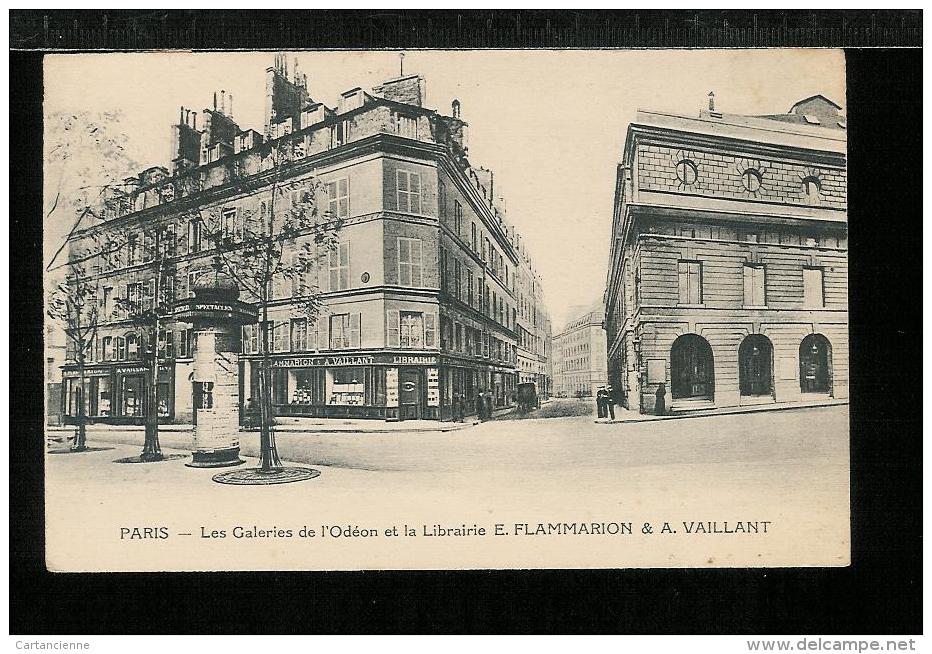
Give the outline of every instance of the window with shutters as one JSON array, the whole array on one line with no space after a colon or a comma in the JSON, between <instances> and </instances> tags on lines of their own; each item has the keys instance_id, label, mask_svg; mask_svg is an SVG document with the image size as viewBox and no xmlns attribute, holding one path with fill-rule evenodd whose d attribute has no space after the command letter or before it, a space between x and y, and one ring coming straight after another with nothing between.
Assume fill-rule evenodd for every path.
<instances>
[{"instance_id":1,"label":"window with shutters","mask_svg":"<svg viewBox=\"0 0 932 654\"><path fill-rule=\"evenodd\" d=\"M462 298L462 282L461 263L458 259L454 259L454 277L453 281L454 287L454 295L456 299L461 300Z\"/></svg>"},{"instance_id":2,"label":"window with shutters","mask_svg":"<svg viewBox=\"0 0 932 654\"><path fill-rule=\"evenodd\" d=\"M126 343L124 337L119 336L115 338L116 346L116 359L121 361L126 359Z\"/></svg>"},{"instance_id":3,"label":"window with shutters","mask_svg":"<svg viewBox=\"0 0 932 654\"><path fill-rule=\"evenodd\" d=\"M221 227L223 237L228 239L237 240L241 239L241 229L239 223L238 209L236 207L223 209L221 216Z\"/></svg>"},{"instance_id":4,"label":"window with shutters","mask_svg":"<svg viewBox=\"0 0 932 654\"><path fill-rule=\"evenodd\" d=\"M348 178L344 177L327 183L326 187L329 200L328 205L328 210L332 218L344 219L349 217L350 213L350 199L349 182Z\"/></svg>"},{"instance_id":5,"label":"window with shutters","mask_svg":"<svg viewBox=\"0 0 932 654\"><path fill-rule=\"evenodd\" d=\"M467 298L467 302L470 306L474 306L474 284L473 273L471 269L467 268L466 271L466 280Z\"/></svg>"},{"instance_id":6,"label":"window with shutters","mask_svg":"<svg viewBox=\"0 0 932 654\"><path fill-rule=\"evenodd\" d=\"M291 253L291 269L289 272L291 279L293 297L301 297L307 294L309 288L310 268L310 262L303 250Z\"/></svg>"},{"instance_id":7,"label":"window with shutters","mask_svg":"<svg viewBox=\"0 0 932 654\"><path fill-rule=\"evenodd\" d=\"M422 243L420 239L414 238L398 237L398 272L399 284L403 286L421 287L423 285L422 262Z\"/></svg>"},{"instance_id":8,"label":"window with shutters","mask_svg":"<svg viewBox=\"0 0 932 654\"><path fill-rule=\"evenodd\" d=\"M135 234L129 234L127 237L126 248L127 256L126 258L128 266L132 266L140 262L141 259L140 254L140 249L138 241L138 236Z\"/></svg>"},{"instance_id":9,"label":"window with shutters","mask_svg":"<svg viewBox=\"0 0 932 654\"><path fill-rule=\"evenodd\" d=\"M803 267L803 274L804 298L804 306L807 308L820 308L824 307L824 273L822 267Z\"/></svg>"},{"instance_id":10,"label":"window with shutters","mask_svg":"<svg viewBox=\"0 0 932 654\"><path fill-rule=\"evenodd\" d=\"M344 290L349 288L349 276L350 242L342 242L337 245L335 249L330 251L329 255L330 291Z\"/></svg>"},{"instance_id":11,"label":"window with shutters","mask_svg":"<svg viewBox=\"0 0 932 654\"><path fill-rule=\"evenodd\" d=\"M748 307L762 307L766 305L765 284L765 266L758 264L744 264L744 305Z\"/></svg>"},{"instance_id":12,"label":"window with shutters","mask_svg":"<svg viewBox=\"0 0 932 654\"><path fill-rule=\"evenodd\" d=\"M424 313L424 348L432 348L436 347L436 321L434 313Z\"/></svg>"},{"instance_id":13,"label":"window with shutters","mask_svg":"<svg viewBox=\"0 0 932 654\"><path fill-rule=\"evenodd\" d=\"M413 213L421 213L421 194L420 173L404 170L396 170L397 203L398 211Z\"/></svg>"},{"instance_id":14,"label":"window with shutters","mask_svg":"<svg viewBox=\"0 0 932 654\"><path fill-rule=\"evenodd\" d=\"M702 304L702 266L701 262L695 261L678 261L678 268L679 304L697 305Z\"/></svg>"},{"instance_id":15,"label":"window with shutters","mask_svg":"<svg viewBox=\"0 0 932 654\"><path fill-rule=\"evenodd\" d=\"M105 361L112 360L113 356L113 338L110 336L104 336L101 340L101 353L100 360Z\"/></svg>"},{"instance_id":16,"label":"window with shutters","mask_svg":"<svg viewBox=\"0 0 932 654\"><path fill-rule=\"evenodd\" d=\"M126 334L126 340L127 358L132 360L139 359L139 338L137 334L133 333Z\"/></svg>"},{"instance_id":17,"label":"window with shutters","mask_svg":"<svg viewBox=\"0 0 932 654\"><path fill-rule=\"evenodd\" d=\"M287 352L290 346L289 337L290 324L289 321L269 321L272 332L271 338L272 344L272 351L277 352Z\"/></svg>"},{"instance_id":18,"label":"window with shutters","mask_svg":"<svg viewBox=\"0 0 932 654\"><path fill-rule=\"evenodd\" d=\"M404 348L420 349L424 347L424 321L422 312L409 312L401 311L400 316L399 330L400 336L399 347Z\"/></svg>"},{"instance_id":19,"label":"window with shutters","mask_svg":"<svg viewBox=\"0 0 932 654\"><path fill-rule=\"evenodd\" d=\"M471 248L474 253L478 253L478 236L476 223L472 221L471 226Z\"/></svg>"},{"instance_id":20,"label":"window with shutters","mask_svg":"<svg viewBox=\"0 0 932 654\"><path fill-rule=\"evenodd\" d=\"M291 318L291 350L295 352L307 351L307 318Z\"/></svg>"},{"instance_id":21,"label":"window with shutters","mask_svg":"<svg viewBox=\"0 0 932 654\"><path fill-rule=\"evenodd\" d=\"M330 349L346 349L350 347L350 314L338 314L330 316Z\"/></svg>"}]
</instances>

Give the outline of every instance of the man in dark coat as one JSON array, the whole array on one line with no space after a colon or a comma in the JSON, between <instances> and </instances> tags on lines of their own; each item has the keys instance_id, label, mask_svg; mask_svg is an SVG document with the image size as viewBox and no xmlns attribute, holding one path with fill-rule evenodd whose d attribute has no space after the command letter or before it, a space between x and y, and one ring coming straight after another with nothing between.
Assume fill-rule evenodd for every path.
<instances>
[{"instance_id":1,"label":"man in dark coat","mask_svg":"<svg viewBox=\"0 0 932 654\"><path fill-rule=\"evenodd\" d=\"M604 404L607 415L613 422L615 418L614 405L615 404L612 387L608 386L605 392Z\"/></svg>"},{"instance_id":2,"label":"man in dark coat","mask_svg":"<svg viewBox=\"0 0 932 654\"><path fill-rule=\"evenodd\" d=\"M606 418L606 393L604 387L600 387L598 390L596 395L597 413L598 418Z\"/></svg>"},{"instance_id":3,"label":"man in dark coat","mask_svg":"<svg viewBox=\"0 0 932 654\"><path fill-rule=\"evenodd\" d=\"M658 387L655 394L655 415L665 415L666 411L665 406L665 384L661 382Z\"/></svg>"}]
</instances>

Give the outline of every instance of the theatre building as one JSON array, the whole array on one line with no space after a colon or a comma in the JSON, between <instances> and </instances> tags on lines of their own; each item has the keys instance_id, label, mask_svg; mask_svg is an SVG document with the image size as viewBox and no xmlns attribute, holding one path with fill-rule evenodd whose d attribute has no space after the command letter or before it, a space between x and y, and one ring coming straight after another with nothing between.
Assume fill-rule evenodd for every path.
<instances>
[{"instance_id":1,"label":"theatre building","mask_svg":"<svg viewBox=\"0 0 932 654\"><path fill-rule=\"evenodd\" d=\"M622 161L617 170L613 236L605 297L610 382L619 401L629 408L652 414L660 385L664 386L665 406L675 412L752 404L795 403L847 398L848 390L847 236L846 191L846 122L840 107L821 95L799 101L785 114L742 116L707 110L694 117L640 111L628 130Z\"/></svg>"},{"instance_id":2,"label":"theatre building","mask_svg":"<svg viewBox=\"0 0 932 654\"><path fill-rule=\"evenodd\" d=\"M326 190L320 209L342 220L337 248L321 257L306 278L277 282L269 309L273 403L276 416L359 417L393 419L451 419L454 403L474 414L477 394L487 390L497 408L511 407L517 379L517 235L505 220L503 204L493 196L491 172L469 164L466 124L456 100L448 116L426 107L425 80L416 74L392 79L369 91L351 88L331 107L311 98L306 79L279 57L267 71L265 131L243 129L232 119L232 99L223 98L197 116L184 109L172 129L173 159L170 168L155 167L141 173L127 192L110 199L106 220L83 228L71 236L74 257L91 241L105 240L109 230L133 231L139 243L147 243L154 232L169 233L174 276L169 285L177 301L190 296L199 277L210 270L216 253L196 222L184 222L193 208L218 211L233 225L247 215L264 215L272 192L264 185L262 155L271 141L293 143L294 158L288 170L290 180L316 179ZM94 421L143 422L145 367L139 360L138 336L114 302L118 296L150 299L153 271L145 253L127 249L101 264L97 272L103 321L87 371L85 407ZM190 323L169 321L160 339L159 414L165 422L190 423L196 399L192 382L194 347ZM259 325L244 325L239 359L241 412L258 411ZM320 289L323 307L315 320L302 313L296 298L310 287ZM75 415L78 381L73 355L63 369L69 415ZM301 256L301 238L284 257ZM229 183L234 178L256 180L252 184Z\"/></svg>"}]
</instances>

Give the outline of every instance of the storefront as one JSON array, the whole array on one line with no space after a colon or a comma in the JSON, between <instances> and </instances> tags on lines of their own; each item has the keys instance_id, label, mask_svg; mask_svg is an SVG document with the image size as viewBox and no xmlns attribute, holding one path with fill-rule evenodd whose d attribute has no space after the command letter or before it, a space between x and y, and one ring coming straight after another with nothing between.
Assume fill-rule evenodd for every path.
<instances>
[{"instance_id":1,"label":"storefront","mask_svg":"<svg viewBox=\"0 0 932 654\"><path fill-rule=\"evenodd\" d=\"M106 365L89 366L85 368L83 389L78 371L73 366L64 368L62 389L65 409L64 424L74 424L83 398L84 413L89 423L132 424L143 424L146 416L148 380L148 367L141 364ZM157 390L158 421L168 423L174 419L174 366L169 364L160 366Z\"/></svg>"},{"instance_id":2,"label":"storefront","mask_svg":"<svg viewBox=\"0 0 932 654\"><path fill-rule=\"evenodd\" d=\"M437 355L377 354L315 356L293 356L271 355L271 391L274 416L283 416L406 419L440 419L440 387ZM240 393L244 399L243 413L248 416L258 413L261 357L243 356L241 364L241 380L249 380L248 392Z\"/></svg>"},{"instance_id":3,"label":"storefront","mask_svg":"<svg viewBox=\"0 0 932 654\"><path fill-rule=\"evenodd\" d=\"M517 372L513 369L496 366L468 359L445 355L441 357L440 374L440 395L441 415L443 420L454 420L454 401L463 402L463 416L477 415L477 398L480 393L487 392L491 395L493 409L507 408L514 405L514 397L517 381Z\"/></svg>"}]
</instances>

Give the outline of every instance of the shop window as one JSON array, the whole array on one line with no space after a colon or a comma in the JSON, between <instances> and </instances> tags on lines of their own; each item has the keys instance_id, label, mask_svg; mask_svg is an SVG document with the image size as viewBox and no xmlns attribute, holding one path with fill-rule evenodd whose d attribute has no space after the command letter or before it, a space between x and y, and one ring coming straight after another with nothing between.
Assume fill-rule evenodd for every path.
<instances>
[{"instance_id":1,"label":"shop window","mask_svg":"<svg viewBox=\"0 0 932 654\"><path fill-rule=\"evenodd\" d=\"M332 376L331 391L328 400L328 404L335 405L346 405L357 406L365 404L365 370L360 367L350 367L348 368L335 368L327 372Z\"/></svg>"},{"instance_id":2,"label":"shop window","mask_svg":"<svg viewBox=\"0 0 932 654\"><path fill-rule=\"evenodd\" d=\"M91 378L91 415L105 417L112 415L111 398L111 381L109 377Z\"/></svg>"},{"instance_id":3,"label":"shop window","mask_svg":"<svg viewBox=\"0 0 932 654\"><path fill-rule=\"evenodd\" d=\"M398 237L398 266L399 284L403 286L419 287L423 285L422 262L422 241L418 238L412 238ZM446 259L445 251L442 259Z\"/></svg>"},{"instance_id":4,"label":"shop window","mask_svg":"<svg viewBox=\"0 0 932 654\"><path fill-rule=\"evenodd\" d=\"M170 383L166 381L164 382L160 381L157 385L156 390L156 398L158 414L158 417L163 418L169 417L171 414L171 398L172 400Z\"/></svg>"},{"instance_id":5,"label":"shop window","mask_svg":"<svg viewBox=\"0 0 932 654\"><path fill-rule=\"evenodd\" d=\"M307 318L293 318L291 321L291 350L296 352L307 351Z\"/></svg>"},{"instance_id":6,"label":"shop window","mask_svg":"<svg viewBox=\"0 0 932 654\"><path fill-rule=\"evenodd\" d=\"M744 277L744 305L750 307L761 307L766 305L765 283L766 273L765 265L745 264L743 269Z\"/></svg>"},{"instance_id":7,"label":"shop window","mask_svg":"<svg viewBox=\"0 0 932 654\"><path fill-rule=\"evenodd\" d=\"M702 266L701 262L695 261L678 261L678 279L679 303L695 305L702 304ZM640 289L639 278L636 282L636 288Z\"/></svg>"},{"instance_id":8,"label":"shop window","mask_svg":"<svg viewBox=\"0 0 932 654\"><path fill-rule=\"evenodd\" d=\"M824 275L822 267L804 267L803 272L804 300L804 306L808 308L820 308L824 307Z\"/></svg>"},{"instance_id":9,"label":"shop window","mask_svg":"<svg viewBox=\"0 0 932 654\"><path fill-rule=\"evenodd\" d=\"M396 170L397 203L398 211L413 213L421 213L421 196L420 173L404 170Z\"/></svg>"},{"instance_id":10,"label":"shop window","mask_svg":"<svg viewBox=\"0 0 932 654\"><path fill-rule=\"evenodd\" d=\"M138 417L143 415L143 380L142 376L136 375L123 377L121 415L132 417Z\"/></svg>"},{"instance_id":11,"label":"shop window","mask_svg":"<svg viewBox=\"0 0 932 654\"><path fill-rule=\"evenodd\" d=\"M291 405L318 405L325 404L326 391L325 376L325 371L322 369L311 369L309 370L299 370L294 373L295 384L292 392Z\"/></svg>"},{"instance_id":12,"label":"shop window","mask_svg":"<svg viewBox=\"0 0 932 654\"><path fill-rule=\"evenodd\" d=\"M349 179L345 177L327 183L326 186L328 197L328 210L332 218L343 219L348 218L350 213L350 202Z\"/></svg>"},{"instance_id":13,"label":"shop window","mask_svg":"<svg viewBox=\"0 0 932 654\"><path fill-rule=\"evenodd\" d=\"M329 255L330 291L346 290L349 286L350 242L342 242L337 245L335 249L330 251Z\"/></svg>"}]
</instances>

